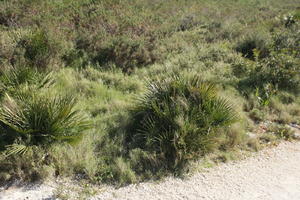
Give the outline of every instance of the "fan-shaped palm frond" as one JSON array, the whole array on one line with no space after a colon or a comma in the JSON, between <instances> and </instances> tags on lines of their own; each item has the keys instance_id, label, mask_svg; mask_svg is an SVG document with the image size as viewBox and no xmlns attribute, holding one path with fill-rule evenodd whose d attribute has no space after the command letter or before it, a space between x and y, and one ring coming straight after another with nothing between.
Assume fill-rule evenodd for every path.
<instances>
[{"instance_id":1,"label":"fan-shaped palm frond","mask_svg":"<svg viewBox=\"0 0 300 200\"><path fill-rule=\"evenodd\" d=\"M174 75L169 78L148 84L148 89L145 95L139 98L137 106L132 111L132 120L128 127L127 141L131 142L134 146L157 153L164 154L165 157L175 165L198 154L208 150L212 145L213 139L223 133L218 130L235 122L238 118L236 113L227 100L218 97L216 86L211 83L203 81L198 75L190 78Z\"/></svg>"},{"instance_id":2,"label":"fan-shaped palm frond","mask_svg":"<svg viewBox=\"0 0 300 200\"><path fill-rule=\"evenodd\" d=\"M55 96L53 97L47 94L37 94L33 92L28 92L26 93L19 93L12 97L7 94L2 106L0 116L0 125L5 133L0 133L6 137L8 141L13 141L19 138L23 141L22 146L29 146L35 145L40 146L48 146L55 142L68 142L70 143L75 142L80 139L83 132L90 128L90 124L80 112L74 109L75 103L75 99L71 96ZM21 145L15 146L12 144L8 144L12 152L24 152L25 148L19 148Z\"/></svg>"},{"instance_id":3,"label":"fan-shaped palm frond","mask_svg":"<svg viewBox=\"0 0 300 200\"><path fill-rule=\"evenodd\" d=\"M5 93L14 94L19 92L24 88L31 87L31 90L35 90L43 88L47 88L51 86L54 82L54 80L52 76L52 73L39 73L36 68L24 67L10 67L6 68L0 69L0 97L4 95Z\"/></svg>"}]
</instances>

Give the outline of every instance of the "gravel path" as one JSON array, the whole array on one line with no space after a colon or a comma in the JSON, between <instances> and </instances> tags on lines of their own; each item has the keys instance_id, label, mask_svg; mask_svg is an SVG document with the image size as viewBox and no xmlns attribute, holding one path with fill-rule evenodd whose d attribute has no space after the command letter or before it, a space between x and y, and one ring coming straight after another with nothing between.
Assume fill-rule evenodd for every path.
<instances>
[{"instance_id":1,"label":"gravel path","mask_svg":"<svg viewBox=\"0 0 300 200\"><path fill-rule=\"evenodd\" d=\"M188 199L223 200L300 200L300 142L284 142L276 147L263 150L256 155L247 159L233 163L224 164L210 169L206 172L198 173L189 178L183 180L172 178L168 178L162 182L158 183L153 183L149 182L136 185L131 185L118 189L107 187L101 188L101 193L97 196L90 199L96 200L125 199L144 200L184 200ZM32 189L28 188L10 188L4 191L0 192L0 200L21 200L25 199L36 200L38 199L51 200L53 188L49 185L40 185Z\"/></svg>"}]
</instances>

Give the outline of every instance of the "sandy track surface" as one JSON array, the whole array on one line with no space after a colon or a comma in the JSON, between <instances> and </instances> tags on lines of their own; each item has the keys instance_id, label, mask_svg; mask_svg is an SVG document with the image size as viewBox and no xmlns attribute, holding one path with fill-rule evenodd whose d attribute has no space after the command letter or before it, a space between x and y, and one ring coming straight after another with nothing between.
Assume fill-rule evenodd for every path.
<instances>
[{"instance_id":1,"label":"sandy track surface","mask_svg":"<svg viewBox=\"0 0 300 200\"><path fill-rule=\"evenodd\" d=\"M198 173L186 179L169 178L159 183L148 182L116 189L109 187L101 188L102 193L90 199L97 200L121 199L146 200L158 199L165 200L184 200L188 199L223 200L300 200L300 142L284 142L274 148L265 149L258 153L254 156L238 162L225 164L209 169L208 172ZM21 200L25 199L36 200L40 199L49 200L54 199L53 194L53 189L55 186L44 184L45 185L18 188L14 187L0 191L0 200Z\"/></svg>"},{"instance_id":2,"label":"sandy track surface","mask_svg":"<svg viewBox=\"0 0 300 200\"><path fill-rule=\"evenodd\" d=\"M186 199L231 200L300 200L300 142L296 143L281 143L278 147L264 150L254 157L249 158L245 160L234 163L225 164L214 168L206 173L199 173L185 180L170 178L164 182L157 184L149 183L145 183L138 185L133 185L116 190L109 190L94 199L150 199L173 200L178 199L182 200Z\"/></svg>"}]
</instances>

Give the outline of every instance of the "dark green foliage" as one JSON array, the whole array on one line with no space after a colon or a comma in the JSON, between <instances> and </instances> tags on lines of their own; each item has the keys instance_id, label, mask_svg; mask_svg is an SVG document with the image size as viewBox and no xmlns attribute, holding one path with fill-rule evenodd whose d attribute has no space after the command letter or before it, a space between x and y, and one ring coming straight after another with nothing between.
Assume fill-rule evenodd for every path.
<instances>
[{"instance_id":1,"label":"dark green foliage","mask_svg":"<svg viewBox=\"0 0 300 200\"><path fill-rule=\"evenodd\" d=\"M182 20L179 26L179 30L182 31L190 30L191 29L198 26L200 24L202 24L196 20L195 17L196 16L190 15L186 16L182 19Z\"/></svg>"},{"instance_id":2,"label":"dark green foliage","mask_svg":"<svg viewBox=\"0 0 300 200\"><path fill-rule=\"evenodd\" d=\"M46 147L56 142L74 142L81 138L83 132L89 128L89 124L78 111L74 110L75 102L74 98L67 96L55 96L51 97L50 95L42 94L37 94L31 91L22 91L14 95L14 98L7 95L2 104L0 119L1 132L0 135L1 141L4 141L5 145L11 145L10 150L14 153L21 153L27 150L27 147L40 145Z\"/></svg>"},{"instance_id":3,"label":"dark green foliage","mask_svg":"<svg viewBox=\"0 0 300 200\"><path fill-rule=\"evenodd\" d=\"M245 79L241 80L240 85L243 88L247 87L250 88L259 88L263 90L267 84L271 84L275 88L282 90L291 91L297 93L299 92L300 80L299 72L300 68L300 60L291 56L284 54L280 54L273 52L269 57L262 60L257 63L254 69L250 72L249 76Z\"/></svg>"},{"instance_id":4,"label":"dark green foliage","mask_svg":"<svg viewBox=\"0 0 300 200\"><path fill-rule=\"evenodd\" d=\"M288 29L278 30L272 34L272 41L273 39L272 45L274 50L284 52L294 56L299 57L300 55L300 36L299 32L300 24L295 24L295 25L291 27Z\"/></svg>"},{"instance_id":5,"label":"dark green foliage","mask_svg":"<svg viewBox=\"0 0 300 200\"><path fill-rule=\"evenodd\" d=\"M18 25L18 18L20 17L19 15L14 13L13 10L9 9L8 9L4 11L0 10L0 25L6 26L7 27L14 26Z\"/></svg>"},{"instance_id":6,"label":"dark green foliage","mask_svg":"<svg viewBox=\"0 0 300 200\"><path fill-rule=\"evenodd\" d=\"M254 66L253 66L254 64L250 62L248 62L244 60L240 61L236 61L232 63L231 63L233 75L239 78L244 78L248 76L250 71L253 70Z\"/></svg>"},{"instance_id":7,"label":"dark green foliage","mask_svg":"<svg viewBox=\"0 0 300 200\"><path fill-rule=\"evenodd\" d=\"M21 155L17 154L13 154L8 157L4 156L0 157L0 183L4 183L12 180L17 179L21 181L26 181L31 182L38 181L48 176L53 175L54 171L51 167L49 161L50 161L48 156L44 156L48 153L45 150L37 147L32 147L25 153ZM48 164L48 166L45 165Z\"/></svg>"},{"instance_id":8,"label":"dark green foliage","mask_svg":"<svg viewBox=\"0 0 300 200\"><path fill-rule=\"evenodd\" d=\"M156 46L154 41L149 38L131 38L127 36L119 36L121 37L109 38L104 42L99 38L82 37L76 40L75 49L63 56L64 62L65 60L67 66L79 67L83 67L88 65L89 63L103 67L112 64L118 68L122 69L122 71L127 73L132 72L134 68L148 65L153 63L161 58L161 55L157 54L155 50Z\"/></svg>"},{"instance_id":9,"label":"dark green foliage","mask_svg":"<svg viewBox=\"0 0 300 200\"><path fill-rule=\"evenodd\" d=\"M49 41L45 32L43 31L39 31L35 33L26 41L25 48L25 58L27 58L31 63L32 64L36 66L46 67L49 62L49 59L51 55Z\"/></svg>"},{"instance_id":10,"label":"dark green foliage","mask_svg":"<svg viewBox=\"0 0 300 200\"><path fill-rule=\"evenodd\" d=\"M290 27L296 23L296 20L294 16L292 15L286 15L284 18L284 23L285 27Z\"/></svg>"},{"instance_id":11,"label":"dark green foliage","mask_svg":"<svg viewBox=\"0 0 300 200\"><path fill-rule=\"evenodd\" d=\"M128 72L132 71L134 67L144 66L152 63L158 59L158 55L155 55L155 47L150 41L138 39L133 39L125 37L121 37L113 40L109 43L101 48L97 51L97 55L93 60L99 63L104 64L110 62L114 63L116 66L121 68L124 72Z\"/></svg>"},{"instance_id":12,"label":"dark green foliage","mask_svg":"<svg viewBox=\"0 0 300 200\"><path fill-rule=\"evenodd\" d=\"M4 68L0 70L1 83L8 88L9 87L11 86L12 87L14 86L23 84L27 82L28 83L33 83L36 78L37 80L39 76L41 76L37 71L31 68L25 67L13 67L9 68Z\"/></svg>"},{"instance_id":13,"label":"dark green foliage","mask_svg":"<svg viewBox=\"0 0 300 200\"><path fill-rule=\"evenodd\" d=\"M295 96L287 92L283 92L278 95L278 96L280 100L283 104L290 104L294 102L295 102Z\"/></svg>"},{"instance_id":14,"label":"dark green foliage","mask_svg":"<svg viewBox=\"0 0 300 200\"><path fill-rule=\"evenodd\" d=\"M62 58L65 63L66 66L75 68L80 69L84 68L90 64L91 62L91 61L88 54L85 52L87 51L74 49L71 51L67 53L69 54L64 55Z\"/></svg>"},{"instance_id":15,"label":"dark green foliage","mask_svg":"<svg viewBox=\"0 0 300 200\"><path fill-rule=\"evenodd\" d=\"M0 97L2 98L3 94L6 93L12 94L16 92L24 86L28 85L32 85L33 87L33 84L36 89L43 87L51 85L53 82L53 80L50 73L47 74L39 73L37 69L29 67L19 66L21 67L9 67L0 69Z\"/></svg>"},{"instance_id":16,"label":"dark green foliage","mask_svg":"<svg viewBox=\"0 0 300 200\"><path fill-rule=\"evenodd\" d=\"M256 56L259 58L264 58L268 56L269 54L269 47L265 37L260 37L257 35L249 35L251 36L247 36L240 41L238 43L235 48L238 52L242 53L243 56L252 60L254 60Z\"/></svg>"},{"instance_id":17,"label":"dark green foliage","mask_svg":"<svg viewBox=\"0 0 300 200\"><path fill-rule=\"evenodd\" d=\"M0 97L2 97L3 96L5 92L9 92L13 91L21 85L25 83L35 82L34 81L34 79L38 77L37 74L33 73L35 72L29 68L21 67L23 68L6 68L0 69Z\"/></svg>"},{"instance_id":18,"label":"dark green foliage","mask_svg":"<svg viewBox=\"0 0 300 200\"><path fill-rule=\"evenodd\" d=\"M223 134L222 128L228 126L237 120L236 114L227 101L217 97L217 91L214 85L208 82L204 82L197 76L190 78L186 78L179 76L172 76L171 78L148 84L148 92L139 100L138 104L132 111L132 118L126 130L127 134L126 141L131 144L132 148L140 148L158 154L160 158L166 160L167 168L178 168L185 164L187 160L194 159L205 153L210 151L216 145L214 139Z\"/></svg>"},{"instance_id":19,"label":"dark green foliage","mask_svg":"<svg viewBox=\"0 0 300 200\"><path fill-rule=\"evenodd\" d=\"M50 39L50 38L46 31L42 30L36 30L36 31L23 38L18 42L17 47L14 54L14 58L10 60L13 66L24 65L28 65L32 67L36 67L40 69L45 69L50 63L51 59L53 59L56 55L58 51L58 47L56 43ZM25 61L21 61L24 57Z\"/></svg>"}]
</instances>

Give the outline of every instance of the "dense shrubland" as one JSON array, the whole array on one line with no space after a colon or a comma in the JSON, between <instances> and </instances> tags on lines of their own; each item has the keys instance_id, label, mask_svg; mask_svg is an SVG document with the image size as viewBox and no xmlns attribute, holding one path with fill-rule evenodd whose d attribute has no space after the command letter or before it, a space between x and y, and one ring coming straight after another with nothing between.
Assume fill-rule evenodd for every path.
<instances>
[{"instance_id":1,"label":"dense shrubland","mask_svg":"<svg viewBox=\"0 0 300 200\"><path fill-rule=\"evenodd\" d=\"M210 83L202 81L199 77L189 77L187 78L174 75L168 79L162 80L155 83L149 83L148 90L133 109L129 119L129 123L126 128L125 141L128 146L132 148L136 148L145 149L154 155L158 153L162 162L167 164L167 168L175 168L186 163L186 160L197 158L197 156L209 152L216 143L214 141L218 136L222 134L222 128L226 127L237 121L237 117L233 109L226 100L218 97L215 86Z\"/></svg>"},{"instance_id":2,"label":"dense shrubland","mask_svg":"<svg viewBox=\"0 0 300 200\"><path fill-rule=\"evenodd\" d=\"M104 182L123 184L162 177L168 174L181 174L189 169L191 163L211 153L221 160L226 160L230 152L240 150L257 150L263 144L279 138L292 139L294 135L284 124L300 123L300 13L298 0L288 0L284 3L278 0L216 1L149 1L114 0L52 1L5 0L0 2L0 167L0 182L16 179L34 180L57 176L81 177L95 183ZM265 120L278 124L269 128L267 133L256 138L250 138L247 132L255 132L257 125Z\"/></svg>"}]
</instances>

